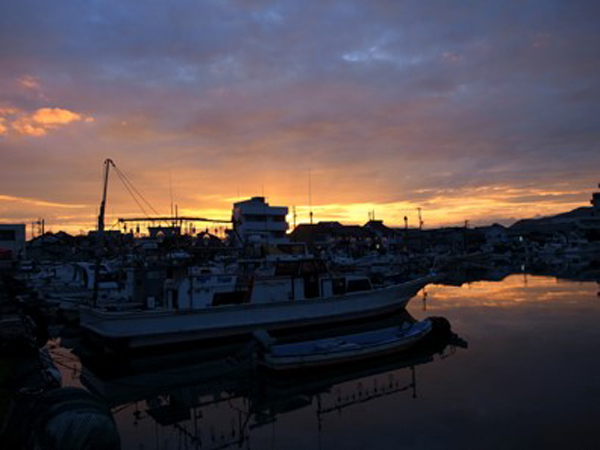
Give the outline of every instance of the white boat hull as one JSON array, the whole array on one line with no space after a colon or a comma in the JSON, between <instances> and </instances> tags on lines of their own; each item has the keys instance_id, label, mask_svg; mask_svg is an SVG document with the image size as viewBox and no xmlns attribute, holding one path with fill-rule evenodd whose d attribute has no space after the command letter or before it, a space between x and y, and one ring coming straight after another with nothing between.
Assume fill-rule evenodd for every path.
<instances>
[{"instance_id":1,"label":"white boat hull","mask_svg":"<svg viewBox=\"0 0 600 450\"><path fill-rule=\"evenodd\" d=\"M391 310L404 308L408 302L423 286L432 281L430 276L390 287L325 298L281 302L218 306L192 310L107 311L86 307L81 308L81 326L102 339L117 341L131 348L142 347L246 334L258 329L275 330L343 321L369 317Z\"/></svg>"}]
</instances>

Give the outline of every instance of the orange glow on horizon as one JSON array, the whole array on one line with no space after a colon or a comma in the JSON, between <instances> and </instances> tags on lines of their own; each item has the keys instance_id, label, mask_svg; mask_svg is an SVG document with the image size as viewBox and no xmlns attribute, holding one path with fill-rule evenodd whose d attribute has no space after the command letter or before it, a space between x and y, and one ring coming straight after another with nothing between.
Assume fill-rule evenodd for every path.
<instances>
[{"instance_id":1,"label":"orange glow on horizon","mask_svg":"<svg viewBox=\"0 0 600 450\"><path fill-rule=\"evenodd\" d=\"M315 224L321 221L337 221L346 225L362 225L366 223L370 212L374 211L376 220L383 220L387 226L400 228L404 226L404 216L408 218L409 227L418 227L418 215L417 208L421 207L425 229L446 226L462 226L467 219L472 226L488 225L495 221L508 225L518 219L557 214L586 205L582 202L561 200L562 191L529 190L508 188L480 188L464 191L449 191L447 196L435 195L420 203L408 201L388 202L347 202L317 203L312 206ZM5 212L2 222L30 222L40 217L47 217L47 223L55 229L74 233L96 228L98 206L94 202L79 204L5 195L0 195L0 213ZM188 202L202 204L201 209L179 204L178 216L202 217L223 220L230 220L233 203L251 196L223 197L208 194L192 197ZM133 208L133 201L114 186L110 191L106 219L107 226L113 226L120 217L144 217L142 213ZM296 203L296 224L309 223L309 206L300 204L298 196L281 195L266 198L272 206L289 206L289 213L287 218L291 231L293 224L293 208ZM9 218L9 207L16 204L31 212L31 219ZM66 216L55 211L63 209L77 211ZM530 195L532 200L515 202L515 198ZM169 215L168 208L157 207L159 214ZM163 197L158 204L166 205L168 200ZM535 201L537 197L544 198L544 202ZM555 197L556 201L547 200Z\"/></svg>"},{"instance_id":2,"label":"orange glow on horizon","mask_svg":"<svg viewBox=\"0 0 600 450\"><path fill-rule=\"evenodd\" d=\"M409 228L418 226L417 204L404 202L386 204L367 203L314 205L312 209L314 216L314 223L326 221L336 221L346 225L364 225L368 220L368 213L374 210L376 219L384 221L387 226L400 228L404 226L404 215L408 217ZM486 213L502 210L506 211L506 204L485 199L464 198L455 200L453 204L444 208L424 210L423 217L425 224L424 228L434 228L446 226L460 226L464 224L464 220L469 220L471 226L480 226L486 224L491 224ZM95 228L96 216L91 214L86 217L76 216L62 217L65 222L61 223L57 216L55 228L71 232L77 232ZM221 220L228 220L231 216L231 207L229 208L179 208L179 216L211 218ZM106 217L106 222L109 227L122 217L143 217L142 213L129 211L121 213L109 212ZM296 206L297 224L309 223L309 206ZM543 213L538 209L539 215L549 215L565 212L565 204L548 205L543 208ZM531 218L531 207L521 206L511 211L516 219ZM291 207L287 217L291 232L293 222L293 211ZM279 202L270 202L275 206L289 206ZM582 205L574 203L567 206L573 209ZM75 209L80 206L70 206ZM0 202L4 199L0 195ZM91 206L85 209L90 210ZM484 205L484 210L480 209Z\"/></svg>"}]
</instances>

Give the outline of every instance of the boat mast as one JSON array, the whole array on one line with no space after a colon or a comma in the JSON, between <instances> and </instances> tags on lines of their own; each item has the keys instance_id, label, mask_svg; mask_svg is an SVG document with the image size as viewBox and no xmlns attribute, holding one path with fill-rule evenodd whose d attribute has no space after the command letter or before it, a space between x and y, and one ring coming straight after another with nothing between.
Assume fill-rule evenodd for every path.
<instances>
[{"instance_id":1,"label":"boat mast","mask_svg":"<svg viewBox=\"0 0 600 450\"><path fill-rule=\"evenodd\" d=\"M94 269L94 279L93 302L93 306L97 307L98 289L98 281L100 265L104 246L105 213L107 196L110 166L115 166L114 162L110 159L106 159L104 162L103 193L98 217L97 234L97 239L96 262Z\"/></svg>"},{"instance_id":2,"label":"boat mast","mask_svg":"<svg viewBox=\"0 0 600 450\"><path fill-rule=\"evenodd\" d=\"M114 166L114 162L110 159L106 159L104 162L103 192L98 219L98 233L99 237L103 237L104 230L105 224L104 225L105 213L106 202L107 198L108 184L110 165Z\"/></svg>"}]
</instances>

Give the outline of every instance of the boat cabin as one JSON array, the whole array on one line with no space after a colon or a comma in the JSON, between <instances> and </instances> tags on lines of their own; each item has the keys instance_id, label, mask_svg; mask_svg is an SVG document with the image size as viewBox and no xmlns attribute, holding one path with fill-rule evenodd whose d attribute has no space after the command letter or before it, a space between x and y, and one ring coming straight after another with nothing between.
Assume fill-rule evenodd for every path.
<instances>
[{"instance_id":1,"label":"boat cabin","mask_svg":"<svg viewBox=\"0 0 600 450\"><path fill-rule=\"evenodd\" d=\"M367 277L355 276L349 277L332 274L323 260L312 258L305 259L280 260L275 263L272 276L255 278L252 287L251 302L261 303L279 301L283 299L294 300L312 299L330 297L348 293L368 290L372 289L370 281Z\"/></svg>"}]
</instances>

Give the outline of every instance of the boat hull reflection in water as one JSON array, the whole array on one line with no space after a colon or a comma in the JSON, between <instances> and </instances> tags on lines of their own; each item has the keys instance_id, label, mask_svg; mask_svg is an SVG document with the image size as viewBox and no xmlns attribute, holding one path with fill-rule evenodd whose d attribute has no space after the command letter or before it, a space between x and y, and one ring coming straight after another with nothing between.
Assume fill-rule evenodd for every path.
<instances>
[{"instance_id":1,"label":"boat hull reflection in water","mask_svg":"<svg viewBox=\"0 0 600 450\"><path fill-rule=\"evenodd\" d=\"M370 400L407 391L415 397L418 367L432 362L455 351L457 345L465 346L464 341L449 333L434 339L423 340L407 351L344 365L333 365L317 369L286 372L285 377L266 370L257 364L256 354L257 344L252 339L242 344L191 350L177 354L159 356L145 355L135 360L113 361L83 360L82 383L93 392L104 398L114 411L122 430L127 430L123 436L124 449L151 444L145 441L149 436L157 436L156 430L150 434L133 432L131 426L147 429L162 429L157 445L168 447L175 446L174 438L192 448L233 448L245 444L249 445L252 435L267 424L273 424L289 414L312 412L320 425L324 416L334 411L339 411ZM177 430L177 437L166 438L167 430Z\"/></svg>"}]
</instances>

